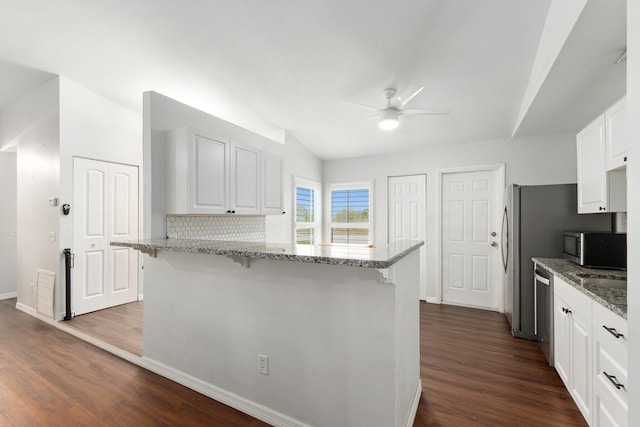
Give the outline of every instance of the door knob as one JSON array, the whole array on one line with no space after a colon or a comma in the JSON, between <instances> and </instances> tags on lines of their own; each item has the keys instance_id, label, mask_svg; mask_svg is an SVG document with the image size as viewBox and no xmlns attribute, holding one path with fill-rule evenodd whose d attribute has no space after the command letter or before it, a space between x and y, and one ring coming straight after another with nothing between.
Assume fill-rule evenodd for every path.
<instances>
[{"instance_id":1,"label":"door knob","mask_svg":"<svg viewBox=\"0 0 640 427\"><path fill-rule=\"evenodd\" d=\"M498 234L496 232L492 232L491 235L492 236L494 237Z\"/></svg>"},{"instance_id":2,"label":"door knob","mask_svg":"<svg viewBox=\"0 0 640 427\"><path fill-rule=\"evenodd\" d=\"M494 241L492 243L491 241L491 246L493 247L497 247L498 245L498 243Z\"/></svg>"}]
</instances>

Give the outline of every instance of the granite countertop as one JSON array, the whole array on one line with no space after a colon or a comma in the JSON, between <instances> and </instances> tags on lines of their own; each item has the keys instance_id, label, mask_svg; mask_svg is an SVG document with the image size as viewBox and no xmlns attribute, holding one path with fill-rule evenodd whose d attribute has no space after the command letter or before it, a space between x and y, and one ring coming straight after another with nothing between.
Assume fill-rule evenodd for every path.
<instances>
[{"instance_id":1,"label":"granite countertop","mask_svg":"<svg viewBox=\"0 0 640 427\"><path fill-rule=\"evenodd\" d=\"M222 255L261 259L285 260L310 263L351 266L382 269L388 268L405 256L424 245L424 241L399 241L393 244L375 247L350 246L300 245L229 241L165 238L109 243L113 246L130 247L155 257L158 250L180 252Z\"/></svg>"},{"instance_id":2,"label":"granite countertop","mask_svg":"<svg viewBox=\"0 0 640 427\"><path fill-rule=\"evenodd\" d=\"M583 278L578 275L589 275L593 277L618 279L622 278L626 279L627 275L627 271L595 269L582 267L562 258L542 258L534 257L531 259L554 274L559 276L569 284L578 290L622 317L627 319L627 291L624 289L618 289L599 286L589 282L589 277Z\"/></svg>"}]
</instances>

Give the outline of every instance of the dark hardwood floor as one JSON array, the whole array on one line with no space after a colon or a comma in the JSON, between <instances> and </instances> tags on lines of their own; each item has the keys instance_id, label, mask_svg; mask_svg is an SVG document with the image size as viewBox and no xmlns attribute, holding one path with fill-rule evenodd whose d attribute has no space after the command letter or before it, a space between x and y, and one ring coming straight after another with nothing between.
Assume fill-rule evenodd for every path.
<instances>
[{"instance_id":1,"label":"dark hardwood floor","mask_svg":"<svg viewBox=\"0 0 640 427\"><path fill-rule=\"evenodd\" d=\"M583 426L587 425L555 370L549 366L537 343L512 337L505 316L499 313L452 306L421 303L421 373L423 392L414 426L563 426Z\"/></svg>"},{"instance_id":2,"label":"dark hardwood floor","mask_svg":"<svg viewBox=\"0 0 640 427\"><path fill-rule=\"evenodd\" d=\"M14 309L14 300L0 301L0 426L64 425L95 426L265 426L262 422L112 355ZM464 308L421 303L421 375L424 388L414 426L587 426L554 370L548 366L536 343L512 338L503 314ZM82 327L93 336L91 324L99 331L103 329L87 317ZM137 330L133 320L138 312L126 326L130 330ZM106 312L99 315L117 319L122 313L115 315Z\"/></svg>"},{"instance_id":3,"label":"dark hardwood floor","mask_svg":"<svg viewBox=\"0 0 640 427\"><path fill-rule=\"evenodd\" d=\"M66 322L67 326L71 327L138 356L142 355L143 301L134 302L74 317L70 322Z\"/></svg>"},{"instance_id":4,"label":"dark hardwood floor","mask_svg":"<svg viewBox=\"0 0 640 427\"><path fill-rule=\"evenodd\" d=\"M128 362L59 330L15 309L16 299L0 301L0 426L215 426L268 426L266 424L198 393Z\"/></svg>"}]
</instances>

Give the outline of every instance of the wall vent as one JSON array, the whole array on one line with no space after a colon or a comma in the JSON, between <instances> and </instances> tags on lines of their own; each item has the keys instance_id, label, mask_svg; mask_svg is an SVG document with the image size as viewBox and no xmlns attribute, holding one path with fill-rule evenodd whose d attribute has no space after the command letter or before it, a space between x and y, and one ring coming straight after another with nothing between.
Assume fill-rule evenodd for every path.
<instances>
[{"instance_id":1,"label":"wall vent","mask_svg":"<svg viewBox=\"0 0 640 427\"><path fill-rule=\"evenodd\" d=\"M54 300L55 278L56 274L52 272L43 270L38 270L37 275L36 287L37 289L37 312L47 317L54 318Z\"/></svg>"}]
</instances>

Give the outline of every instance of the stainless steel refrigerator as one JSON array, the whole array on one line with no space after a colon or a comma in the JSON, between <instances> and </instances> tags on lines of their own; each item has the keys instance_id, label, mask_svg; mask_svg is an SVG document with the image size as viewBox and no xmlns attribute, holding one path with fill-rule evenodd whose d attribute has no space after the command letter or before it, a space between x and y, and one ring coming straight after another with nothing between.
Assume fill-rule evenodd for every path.
<instances>
[{"instance_id":1,"label":"stainless steel refrigerator","mask_svg":"<svg viewBox=\"0 0 640 427\"><path fill-rule=\"evenodd\" d=\"M577 184L524 186L513 184L506 188L501 239L502 258L505 274L505 314L510 323L513 335L520 338L536 340L534 318L534 273L531 257L562 257L562 231L611 231L612 225L611 214L577 214Z\"/></svg>"}]
</instances>

